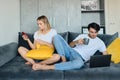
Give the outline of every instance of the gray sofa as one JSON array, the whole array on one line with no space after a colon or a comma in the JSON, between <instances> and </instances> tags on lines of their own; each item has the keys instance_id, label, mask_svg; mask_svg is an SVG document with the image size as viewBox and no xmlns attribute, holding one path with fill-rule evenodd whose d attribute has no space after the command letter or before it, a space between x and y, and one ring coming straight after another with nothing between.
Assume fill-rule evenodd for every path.
<instances>
[{"instance_id":1,"label":"gray sofa","mask_svg":"<svg viewBox=\"0 0 120 80\"><path fill-rule=\"evenodd\" d=\"M3 46L0 46L0 80L120 80L120 64L115 64L111 62L111 66L109 67L105 67L89 68L89 63L86 63L84 67L82 69L78 70L68 70L64 71L52 70L41 71L43 70L37 71L35 71L31 69L31 66L25 65L25 60L21 58L17 51L18 46L24 46L29 49L31 49L30 48L26 42L26 41L23 40L21 36L21 33L19 33L18 41L18 45L17 43L13 43L7 44ZM102 39L105 43L106 46L108 46L112 41L118 37L118 33L116 33L112 35L102 34L98 35L98 37ZM63 33L59 33L69 44L74 38L80 34L80 33L69 32L65 32ZM33 41L33 34L28 34L29 38ZM96 55L100 55L98 51L94 54Z\"/></svg>"}]
</instances>

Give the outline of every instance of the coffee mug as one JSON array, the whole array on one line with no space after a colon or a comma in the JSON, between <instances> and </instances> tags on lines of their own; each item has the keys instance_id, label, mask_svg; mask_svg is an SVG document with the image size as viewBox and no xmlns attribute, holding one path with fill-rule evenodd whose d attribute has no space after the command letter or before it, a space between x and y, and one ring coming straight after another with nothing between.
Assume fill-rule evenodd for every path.
<instances>
[{"instance_id":1,"label":"coffee mug","mask_svg":"<svg viewBox=\"0 0 120 80\"><path fill-rule=\"evenodd\" d=\"M89 38L84 38L83 40L85 41L83 43L86 45L88 45L89 41Z\"/></svg>"}]
</instances>

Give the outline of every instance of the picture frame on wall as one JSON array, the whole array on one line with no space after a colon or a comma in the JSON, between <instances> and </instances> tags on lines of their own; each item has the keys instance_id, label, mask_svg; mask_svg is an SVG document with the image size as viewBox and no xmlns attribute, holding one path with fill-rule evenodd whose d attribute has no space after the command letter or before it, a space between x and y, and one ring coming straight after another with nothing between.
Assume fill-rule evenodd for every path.
<instances>
[{"instance_id":1,"label":"picture frame on wall","mask_svg":"<svg viewBox=\"0 0 120 80\"><path fill-rule=\"evenodd\" d=\"M88 34L89 32L88 33L88 28L86 27L82 27L82 32L81 30L82 34ZM98 34L105 34L106 32L105 31L105 27L100 27L100 32L99 30Z\"/></svg>"},{"instance_id":2,"label":"picture frame on wall","mask_svg":"<svg viewBox=\"0 0 120 80\"><path fill-rule=\"evenodd\" d=\"M84 11L99 10L100 6L99 7L99 3L100 5L99 0L82 0L81 3L81 10Z\"/></svg>"}]
</instances>

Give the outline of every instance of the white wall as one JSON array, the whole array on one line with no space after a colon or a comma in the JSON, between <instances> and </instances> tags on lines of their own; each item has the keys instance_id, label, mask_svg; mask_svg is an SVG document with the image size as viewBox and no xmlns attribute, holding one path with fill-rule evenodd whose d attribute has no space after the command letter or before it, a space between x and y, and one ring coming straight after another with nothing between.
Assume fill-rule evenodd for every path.
<instances>
[{"instance_id":1,"label":"white wall","mask_svg":"<svg viewBox=\"0 0 120 80\"><path fill-rule=\"evenodd\" d=\"M17 42L17 39L18 33L20 30L20 1L18 0L0 0L0 46L11 42Z\"/></svg>"},{"instance_id":2,"label":"white wall","mask_svg":"<svg viewBox=\"0 0 120 80\"><path fill-rule=\"evenodd\" d=\"M119 37L120 35L120 0L105 0L105 9L106 13L105 11L106 15L105 14L106 18L106 29L107 33L112 34L116 32L119 32Z\"/></svg>"}]
</instances>

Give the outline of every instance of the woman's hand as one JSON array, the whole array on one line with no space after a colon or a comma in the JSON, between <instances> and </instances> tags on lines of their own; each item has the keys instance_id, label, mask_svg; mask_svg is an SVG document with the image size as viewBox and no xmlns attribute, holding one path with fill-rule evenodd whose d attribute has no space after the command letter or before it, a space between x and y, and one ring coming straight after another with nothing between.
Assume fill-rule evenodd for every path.
<instances>
[{"instance_id":1,"label":"woman's hand","mask_svg":"<svg viewBox=\"0 0 120 80\"><path fill-rule=\"evenodd\" d=\"M27 35L23 35L22 38L27 41L29 39Z\"/></svg>"},{"instance_id":2,"label":"woman's hand","mask_svg":"<svg viewBox=\"0 0 120 80\"><path fill-rule=\"evenodd\" d=\"M42 45L46 44L45 41L41 40L42 39L37 39L36 42Z\"/></svg>"},{"instance_id":3,"label":"woman's hand","mask_svg":"<svg viewBox=\"0 0 120 80\"><path fill-rule=\"evenodd\" d=\"M40 39L38 39L37 38L36 43L39 43L41 45L46 45L50 47L54 48L53 44L47 42Z\"/></svg>"}]
</instances>

